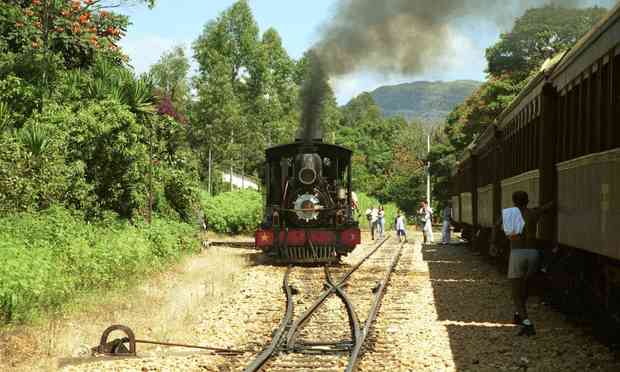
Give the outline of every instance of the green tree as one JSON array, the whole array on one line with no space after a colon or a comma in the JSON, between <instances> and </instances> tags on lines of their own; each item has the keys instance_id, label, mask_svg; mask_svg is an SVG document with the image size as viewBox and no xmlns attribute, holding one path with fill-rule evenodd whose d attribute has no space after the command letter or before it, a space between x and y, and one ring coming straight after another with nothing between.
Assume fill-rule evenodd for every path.
<instances>
[{"instance_id":1,"label":"green tree","mask_svg":"<svg viewBox=\"0 0 620 372\"><path fill-rule=\"evenodd\" d=\"M488 80L460 105L449 114L445 124L435 135L433 148L429 158L434 179L434 192L436 200L445 200L449 194L448 184L451 173L467 146L473 141L492 123L527 84L530 77L537 73L545 60L571 47L606 14L606 10L598 7L583 9L574 9L550 6L527 10L523 16L517 19L512 30L501 35L498 42L486 50L486 57L488 61Z\"/></svg>"},{"instance_id":2,"label":"green tree","mask_svg":"<svg viewBox=\"0 0 620 372\"><path fill-rule=\"evenodd\" d=\"M195 81L199 99L192 107L192 141L200 150L202 160L206 161L207 148L214 150L215 160L222 168L228 169L232 163L237 171L242 166L245 173L255 173L263 160L265 146L292 140L294 126L298 119L297 100L298 87L295 83L295 64L286 53L279 35L275 30L269 29L261 37L247 1L241 0L206 25L203 33L194 44L195 57L199 65L199 73Z\"/></svg>"},{"instance_id":3,"label":"green tree","mask_svg":"<svg viewBox=\"0 0 620 372\"><path fill-rule=\"evenodd\" d=\"M164 53L157 63L150 68L150 76L152 77L155 88L158 92L158 96L168 97L172 102L177 110L184 112L190 98L190 89L188 77L188 73L190 68L189 60L185 53L184 48L180 46L176 46L170 51Z\"/></svg>"},{"instance_id":4,"label":"green tree","mask_svg":"<svg viewBox=\"0 0 620 372\"><path fill-rule=\"evenodd\" d=\"M552 57L575 44L577 40L587 32L607 13L606 9L599 7L580 9L567 8L554 6L547 6L540 8L529 9L522 17L517 19L511 31L500 36L500 40L486 51L486 56L489 64L487 70L490 75L497 78L507 76L516 81L522 80L528 77L532 71L537 70L545 60Z\"/></svg>"}]
</instances>

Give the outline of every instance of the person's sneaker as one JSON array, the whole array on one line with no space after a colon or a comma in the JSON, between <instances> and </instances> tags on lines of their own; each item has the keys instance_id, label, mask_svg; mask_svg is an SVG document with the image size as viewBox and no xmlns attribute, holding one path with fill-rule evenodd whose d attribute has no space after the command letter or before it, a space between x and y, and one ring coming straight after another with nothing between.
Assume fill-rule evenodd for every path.
<instances>
[{"instance_id":1,"label":"person's sneaker","mask_svg":"<svg viewBox=\"0 0 620 372\"><path fill-rule=\"evenodd\" d=\"M528 320L530 319L525 319L522 323L520 332L517 334L520 336L532 336L536 334L535 328L533 324Z\"/></svg>"},{"instance_id":2,"label":"person's sneaker","mask_svg":"<svg viewBox=\"0 0 620 372\"><path fill-rule=\"evenodd\" d=\"M513 318L513 324L517 325L521 325L523 319L521 317L519 313L514 313Z\"/></svg>"}]
</instances>

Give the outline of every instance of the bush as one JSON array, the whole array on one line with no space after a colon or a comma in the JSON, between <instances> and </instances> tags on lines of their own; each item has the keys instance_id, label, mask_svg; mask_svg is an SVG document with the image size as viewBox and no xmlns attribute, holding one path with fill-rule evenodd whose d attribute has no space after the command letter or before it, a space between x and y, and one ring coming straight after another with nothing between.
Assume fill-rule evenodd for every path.
<instances>
[{"instance_id":1,"label":"bush","mask_svg":"<svg viewBox=\"0 0 620 372\"><path fill-rule=\"evenodd\" d=\"M160 269L167 263L175 260L193 248L194 228L186 224L157 219L150 225L131 226L126 222L110 216L99 224L84 224L84 216L60 207L53 207L41 213L27 212L0 219L0 263L0 321L24 322L43 312L57 308L81 293L96 289L117 287L130 282L133 277Z\"/></svg>"},{"instance_id":2,"label":"bush","mask_svg":"<svg viewBox=\"0 0 620 372\"><path fill-rule=\"evenodd\" d=\"M260 192L249 190L242 190L223 193L211 198L205 192L201 196L201 201L203 209L207 217L210 228L217 232L234 234L237 233L254 231L260 223L262 218L263 204Z\"/></svg>"}]
</instances>

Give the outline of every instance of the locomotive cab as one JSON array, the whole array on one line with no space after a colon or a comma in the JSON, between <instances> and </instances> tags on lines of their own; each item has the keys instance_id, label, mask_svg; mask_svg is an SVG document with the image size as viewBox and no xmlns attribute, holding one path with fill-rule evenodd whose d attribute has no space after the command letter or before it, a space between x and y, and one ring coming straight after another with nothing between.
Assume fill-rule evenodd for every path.
<instances>
[{"instance_id":1,"label":"locomotive cab","mask_svg":"<svg viewBox=\"0 0 620 372\"><path fill-rule=\"evenodd\" d=\"M263 222L255 237L256 246L268 254L286 262L308 263L338 261L341 256L350 253L360 242L360 232L357 221L353 219L351 182L351 151L341 146L326 144L319 140L308 142L299 142L272 147L266 150L265 176L263 180L265 193L265 206Z\"/></svg>"}]
</instances>

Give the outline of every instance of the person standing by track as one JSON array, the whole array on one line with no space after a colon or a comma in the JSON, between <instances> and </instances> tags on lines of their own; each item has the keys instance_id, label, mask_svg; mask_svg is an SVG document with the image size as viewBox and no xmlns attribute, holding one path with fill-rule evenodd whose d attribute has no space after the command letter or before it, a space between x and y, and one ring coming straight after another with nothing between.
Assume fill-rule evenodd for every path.
<instances>
[{"instance_id":1,"label":"person standing by track","mask_svg":"<svg viewBox=\"0 0 620 372\"><path fill-rule=\"evenodd\" d=\"M406 226L404 217L401 213L399 210L395 221L395 226L397 237L401 243L404 239L405 244L407 242L406 229L405 225Z\"/></svg>"},{"instance_id":2,"label":"person standing by track","mask_svg":"<svg viewBox=\"0 0 620 372\"><path fill-rule=\"evenodd\" d=\"M378 213L377 222L377 226L379 234L379 239L382 239L384 235L385 231L385 212L383 206L379 206Z\"/></svg>"},{"instance_id":3,"label":"person standing by track","mask_svg":"<svg viewBox=\"0 0 620 372\"><path fill-rule=\"evenodd\" d=\"M508 268L508 278L511 282L512 292L512 298L515 310L513 318L514 324L522 326L519 335L536 335L534 324L529 318L527 311L528 288L529 280L538 270L540 261L540 255L536 245L537 224L542 215L553 210L555 205L553 201L541 207L531 209L527 207L529 200L528 194L523 191L515 191L512 196L514 207L502 210L502 215L497 225L502 228L510 243L510 254Z\"/></svg>"},{"instance_id":4,"label":"person standing by track","mask_svg":"<svg viewBox=\"0 0 620 372\"><path fill-rule=\"evenodd\" d=\"M451 201L448 201L445 207L442 212L442 239L441 244L446 245L450 244L451 239L450 228L452 209L451 205Z\"/></svg>"},{"instance_id":5,"label":"person standing by track","mask_svg":"<svg viewBox=\"0 0 620 372\"><path fill-rule=\"evenodd\" d=\"M366 216L368 221L370 233L371 233L371 239L374 240L375 238L375 233L377 229L378 221L378 211L376 207L371 207L366 210Z\"/></svg>"},{"instance_id":6,"label":"person standing by track","mask_svg":"<svg viewBox=\"0 0 620 372\"><path fill-rule=\"evenodd\" d=\"M422 228L424 239L424 244L433 244L432 221L433 211L428 205L426 201L421 202L421 207L418 211L418 216L420 224Z\"/></svg>"}]
</instances>

